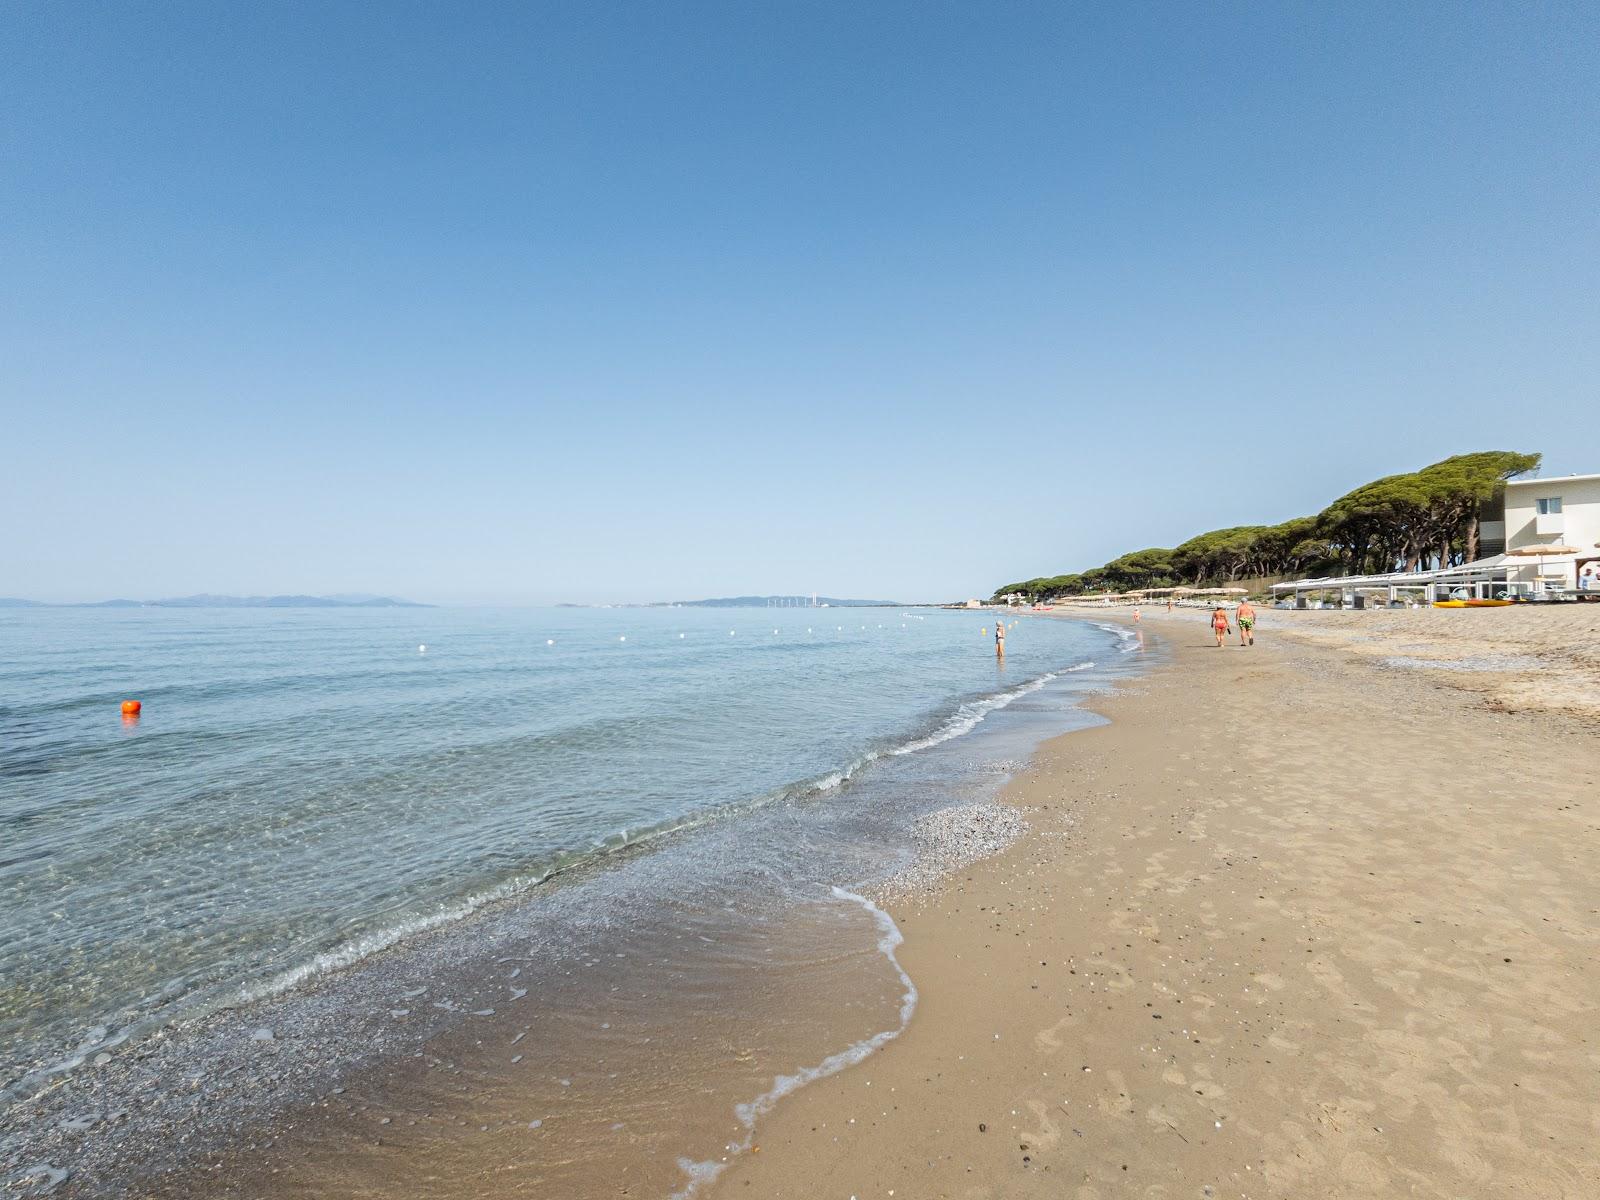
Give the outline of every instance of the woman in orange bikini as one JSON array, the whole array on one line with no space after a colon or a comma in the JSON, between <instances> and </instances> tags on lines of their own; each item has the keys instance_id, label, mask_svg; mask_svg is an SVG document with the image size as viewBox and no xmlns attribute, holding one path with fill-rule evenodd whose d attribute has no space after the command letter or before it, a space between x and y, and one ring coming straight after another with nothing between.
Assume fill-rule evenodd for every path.
<instances>
[{"instance_id":1,"label":"woman in orange bikini","mask_svg":"<svg viewBox=\"0 0 1600 1200\"><path fill-rule=\"evenodd\" d=\"M1231 631L1226 610L1219 604L1211 615L1211 624L1216 637L1216 644L1218 648L1223 648L1226 637Z\"/></svg>"}]
</instances>

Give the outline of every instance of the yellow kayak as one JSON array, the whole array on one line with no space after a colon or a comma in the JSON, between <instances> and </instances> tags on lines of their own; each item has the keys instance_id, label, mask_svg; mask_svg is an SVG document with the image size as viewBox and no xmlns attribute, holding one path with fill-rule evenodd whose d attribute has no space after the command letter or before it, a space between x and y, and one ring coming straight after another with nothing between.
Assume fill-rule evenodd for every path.
<instances>
[{"instance_id":1,"label":"yellow kayak","mask_svg":"<svg viewBox=\"0 0 1600 1200\"><path fill-rule=\"evenodd\" d=\"M1467 607L1500 607L1512 605L1515 602L1505 599L1472 599L1464 602Z\"/></svg>"},{"instance_id":2,"label":"yellow kayak","mask_svg":"<svg viewBox=\"0 0 1600 1200\"><path fill-rule=\"evenodd\" d=\"M1434 601L1432 606L1436 608L1464 608L1468 606L1468 602L1463 600L1453 600Z\"/></svg>"}]
</instances>

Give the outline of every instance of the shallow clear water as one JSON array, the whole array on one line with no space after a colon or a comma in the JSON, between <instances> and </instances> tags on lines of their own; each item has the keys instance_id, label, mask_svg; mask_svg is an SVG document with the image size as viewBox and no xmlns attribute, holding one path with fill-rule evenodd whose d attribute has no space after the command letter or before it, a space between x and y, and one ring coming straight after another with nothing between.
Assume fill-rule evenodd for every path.
<instances>
[{"instance_id":1,"label":"shallow clear water","mask_svg":"<svg viewBox=\"0 0 1600 1200\"><path fill-rule=\"evenodd\" d=\"M0 1039L0 1084L18 1085L29 1068L215 1003L278 990L315 968L348 963L409 934L658 832L714 821L728 872L783 873L772 864L832 853L836 879L868 874L897 852L883 822L859 826L871 813L912 812L944 783L1005 762L1004 729L991 721L984 763L950 756L950 746L991 713L1006 712L1022 755L1042 730L1024 719L1031 705L1062 729L1061 710L1099 675L1059 673L1116 656L1114 635L1077 622L1025 621L1012 633L1004 666L993 660L989 614L907 610L145 610L40 610L0 613ZM814 800L815 814L777 826L759 813ZM793 838L778 856L750 853L751 839ZM124 723L117 703L141 699L142 719Z\"/></svg>"}]
</instances>

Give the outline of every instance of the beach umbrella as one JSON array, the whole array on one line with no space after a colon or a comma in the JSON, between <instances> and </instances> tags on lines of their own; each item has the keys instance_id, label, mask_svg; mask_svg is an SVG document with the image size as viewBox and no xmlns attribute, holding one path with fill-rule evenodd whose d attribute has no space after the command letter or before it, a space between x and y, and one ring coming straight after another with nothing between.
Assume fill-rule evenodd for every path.
<instances>
[{"instance_id":1,"label":"beach umbrella","mask_svg":"<svg viewBox=\"0 0 1600 1200\"><path fill-rule=\"evenodd\" d=\"M1536 570L1542 578L1542 566L1544 558L1571 555L1580 553L1579 548L1560 544L1553 545L1531 545L1510 549L1505 552L1508 557L1528 557L1538 559Z\"/></svg>"},{"instance_id":2,"label":"beach umbrella","mask_svg":"<svg viewBox=\"0 0 1600 1200\"><path fill-rule=\"evenodd\" d=\"M1533 545L1514 548L1504 552L1509 556L1542 558L1564 556L1580 553L1579 547L1558 544L1556 545Z\"/></svg>"}]
</instances>

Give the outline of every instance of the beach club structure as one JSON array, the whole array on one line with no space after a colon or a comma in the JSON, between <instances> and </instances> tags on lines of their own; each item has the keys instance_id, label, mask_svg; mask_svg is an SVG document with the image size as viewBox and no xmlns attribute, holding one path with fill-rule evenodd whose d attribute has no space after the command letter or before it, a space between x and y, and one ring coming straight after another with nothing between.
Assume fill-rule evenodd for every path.
<instances>
[{"instance_id":1,"label":"beach club structure","mask_svg":"<svg viewBox=\"0 0 1600 1200\"><path fill-rule=\"evenodd\" d=\"M1363 576L1305 579L1271 585L1273 594L1302 608L1328 601L1351 607L1456 599L1600 599L1600 474L1509 481L1480 516L1480 559L1437 569Z\"/></svg>"},{"instance_id":2,"label":"beach club structure","mask_svg":"<svg viewBox=\"0 0 1600 1200\"><path fill-rule=\"evenodd\" d=\"M1170 598L1174 603L1188 607L1233 602L1248 594L1249 589L1242 587L1223 587L1207 588L1180 586L1172 587L1141 589L1117 593L1108 592L1058 598L1050 603L1036 603L1033 608L1047 611L1053 608L1102 607L1115 605L1164 603ZM1027 604L1027 597L1021 593L1009 593L998 598L1000 602L1013 606Z\"/></svg>"}]
</instances>

